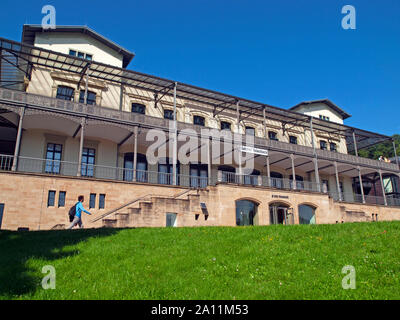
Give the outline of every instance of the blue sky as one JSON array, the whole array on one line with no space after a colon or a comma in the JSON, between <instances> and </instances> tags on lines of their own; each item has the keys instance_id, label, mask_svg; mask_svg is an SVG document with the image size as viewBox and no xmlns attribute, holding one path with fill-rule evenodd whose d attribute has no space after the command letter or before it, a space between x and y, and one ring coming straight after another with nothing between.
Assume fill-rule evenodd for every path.
<instances>
[{"instance_id":1,"label":"blue sky","mask_svg":"<svg viewBox=\"0 0 400 320\"><path fill-rule=\"evenodd\" d=\"M367 1L351 0L283 0L243 1L233 0L139 1L135 0L39 1L18 1L2 0L0 16L0 36L20 41L23 23L40 24L42 19L41 8L47 4L54 5L57 11L57 25L86 25L137 54L129 68L139 71L227 93L284 108L288 108L302 101L328 98L352 115L345 124L389 135L400 132L399 94L400 90L400 0ZM341 28L341 9L347 3L357 8L357 30L345 30Z\"/></svg>"}]
</instances>

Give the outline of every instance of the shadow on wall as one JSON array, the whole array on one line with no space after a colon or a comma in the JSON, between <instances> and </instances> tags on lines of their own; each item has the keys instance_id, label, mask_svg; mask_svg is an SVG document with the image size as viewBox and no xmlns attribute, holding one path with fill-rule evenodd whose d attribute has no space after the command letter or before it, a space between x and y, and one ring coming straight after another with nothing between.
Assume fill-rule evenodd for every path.
<instances>
[{"instance_id":1,"label":"shadow on wall","mask_svg":"<svg viewBox=\"0 0 400 320\"><path fill-rule=\"evenodd\" d=\"M1 250L0 259L0 299L10 299L17 298L16 296L32 293L41 287L42 278L47 274L43 274L41 278L31 275L38 270L28 269L27 264L28 260L33 259L41 259L46 261L46 265L54 261L79 254L79 250L63 250L64 247L76 245L91 238L107 237L118 233L119 229L91 229L71 231L35 232L19 232L0 231L0 246Z\"/></svg>"}]
</instances>

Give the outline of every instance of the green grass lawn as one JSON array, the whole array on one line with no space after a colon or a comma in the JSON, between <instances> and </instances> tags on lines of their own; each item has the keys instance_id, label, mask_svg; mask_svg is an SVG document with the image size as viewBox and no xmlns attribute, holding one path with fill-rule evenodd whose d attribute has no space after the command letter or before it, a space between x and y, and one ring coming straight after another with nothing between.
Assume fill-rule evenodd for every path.
<instances>
[{"instance_id":1,"label":"green grass lawn","mask_svg":"<svg viewBox=\"0 0 400 320\"><path fill-rule=\"evenodd\" d=\"M250 227L240 228L225 228L129 229L124 230L112 229L20 233L0 231L0 299L205 299L400 299L400 222L383 222L336 225ZM51 265L56 268L56 290L42 290L42 266ZM346 290L342 289L342 269L347 264L356 268L356 290Z\"/></svg>"}]
</instances>

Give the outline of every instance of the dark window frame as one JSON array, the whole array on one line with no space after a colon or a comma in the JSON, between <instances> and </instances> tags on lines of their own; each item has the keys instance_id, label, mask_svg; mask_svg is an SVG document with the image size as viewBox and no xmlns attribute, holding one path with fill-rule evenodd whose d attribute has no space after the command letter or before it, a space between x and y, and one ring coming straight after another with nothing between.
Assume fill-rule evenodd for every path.
<instances>
[{"instance_id":1,"label":"dark window frame","mask_svg":"<svg viewBox=\"0 0 400 320\"><path fill-rule=\"evenodd\" d=\"M83 148L82 153L81 174L82 177L94 177L95 164L96 158L96 149L92 148ZM93 163L91 163L90 159L93 159ZM93 153L90 152L93 151Z\"/></svg>"},{"instance_id":2,"label":"dark window frame","mask_svg":"<svg viewBox=\"0 0 400 320\"><path fill-rule=\"evenodd\" d=\"M246 126L245 129L245 134L250 136L254 136L254 138L256 134L256 130L255 128L250 126ZM251 134L247 131L252 131L252 133Z\"/></svg>"},{"instance_id":3,"label":"dark window frame","mask_svg":"<svg viewBox=\"0 0 400 320\"><path fill-rule=\"evenodd\" d=\"M89 209L95 209L96 207L96 202L97 194L93 193L91 193L89 197Z\"/></svg>"},{"instance_id":4,"label":"dark window frame","mask_svg":"<svg viewBox=\"0 0 400 320\"><path fill-rule=\"evenodd\" d=\"M92 91L88 91L87 102L88 105L96 105L96 98L97 94L96 93ZM80 90L79 103L84 103L85 90Z\"/></svg>"},{"instance_id":5,"label":"dark window frame","mask_svg":"<svg viewBox=\"0 0 400 320\"><path fill-rule=\"evenodd\" d=\"M268 131L268 136L269 140L277 141L279 140L276 132L274 131Z\"/></svg>"},{"instance_id":6,"label":"dark window frame","mask_svg":"<svg viewBox=\"0 0 400 320\"><path fill-rule=\"evenodd\" d=\"M62 156L63 146L62 144L52 143L47 143L46 150L46 152L45 173L54 174L60 174L61 170L61 166ZM59 159L57 159L56 155L59 155ZM57 147L60 147L60 150L57 150Z\"/></svg>"},{"instance_id":7,"label":"dark window frame","mask_svg":"<svg viewBox=\"0 0 400 320\"><path fill-rule=\"evenodd\" d=\"M106 195L107 194L99 194L99 208L100 210L105 209Z\"/></svg>"},{"instance_id":8,"label":"dark window frame","mask_svg":"<svg viewBox=\"0 0 400 320\"><path fill-rule=\"evenodd\" d=\"M292 144L298 145L298 140L297 136L289 136L289 143Z\"/></svg>"},{"instance_id":9,"label":"dark window frame","mask_svg":"<svg viewBox=\"0 0 400 320\"><path fill-rule=\"evenodd\" d=\"M61 191L59 192L58 201L58 206L59 208L64 207L65 207L66 199L66 191ZM61 195L63 195L63 198L61 198Z\"/></svg>"},{"instance_id":10,"label":"dark window frame","mask_svg":"<svg viewBox=\"0 0 400 320\"><path fill-rule=\"evenodd\" d=\"M194 115L193 118L193 124L196 125L202 126L205 127L205 117L196 115Z\"/></svg>"},{"instance_id":11,"label":"dark window frame","mask_svg":"<svg viewBox=\"0 0 400 320\"><path fill-rule=\"evenodd\" d=\"M60 85L57 88L56 98L61 100L70 101L74 101L75 89L71 87Z\"/></svg>"},{"instance_id":12,"label":"dark window frame","mask_svg":"<svg viewBox=\"0 0 400 320\"><path fill-rule=\"evenodd\" d=\"M323 150L328 150L328 148L327 141L323 140L320 140L320 149Z\"/></svg>"},{"instance_id":13,"label":"dark window frame","mask_svg":"<svg viewBox=\"0 0 400 320\"><path fill-rule=\"evenodd\" d=\"M146 105L138 103L132 103L131 106L131 112L134 113L141 114L145 115L146 113Z\"/></svg>"},{"instance_id":14,"label":"dark window frame","mask_svg":"<svg viewBox=\"0 0 400 320\"><path fill-rule=\"evenodd\" d=\"M56 195L57 192L54 190L49 190L48 193L47 207L55 207L55 203ZM51 193L53 196L52 200L51 198Z\"/></svg>"}]
</instances>

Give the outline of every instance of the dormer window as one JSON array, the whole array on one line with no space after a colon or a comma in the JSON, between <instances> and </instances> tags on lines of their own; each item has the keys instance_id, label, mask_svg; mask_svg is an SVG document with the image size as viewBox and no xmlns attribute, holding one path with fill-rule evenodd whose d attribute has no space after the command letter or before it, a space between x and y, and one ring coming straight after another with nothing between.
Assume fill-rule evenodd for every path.
<instances>
[{"instance_id":1,"label":"dormer window","mask_svg":"<svg viewBox=\"0 0 400 320\"><path fill-rule=\"evenodd\" d=\"M330 118L326 116L322 115L319 115L319 117L321 120L330 121Z\"/></svg>"},{"instance_id":2,"label":"dormer window","mask_svg":"<svg viewBox=\"0 0 400 320\"><path fill-rule=\"evenodd\" d=\"M271 140L278 141L277 134L276 132L270 131L269 130L268 135L269 139Z\"/></svg>"},{"instance_id":3,"label":"dormer window","mask_svg":"<svg viewBox=\"0 0 400 320\"><path fill-rule=\"evenodd\" d=\"M88 54L80 51L75 51L77 50L70 49L69 51L69 55L83 59L85 59L91 61L93 59L93 55L92 54Z\"/></svg>"},{"instance_id":4,"label":"dormer window","mask_svg":"<svg viewBox=\"0 0 400 320\"><path fill-rule=\"evenodd\" d=\"M194 116L193 118L193 122L195 125L204 126L205 126L205 118L200 116Z\"/></svg>"}]
</instances>

